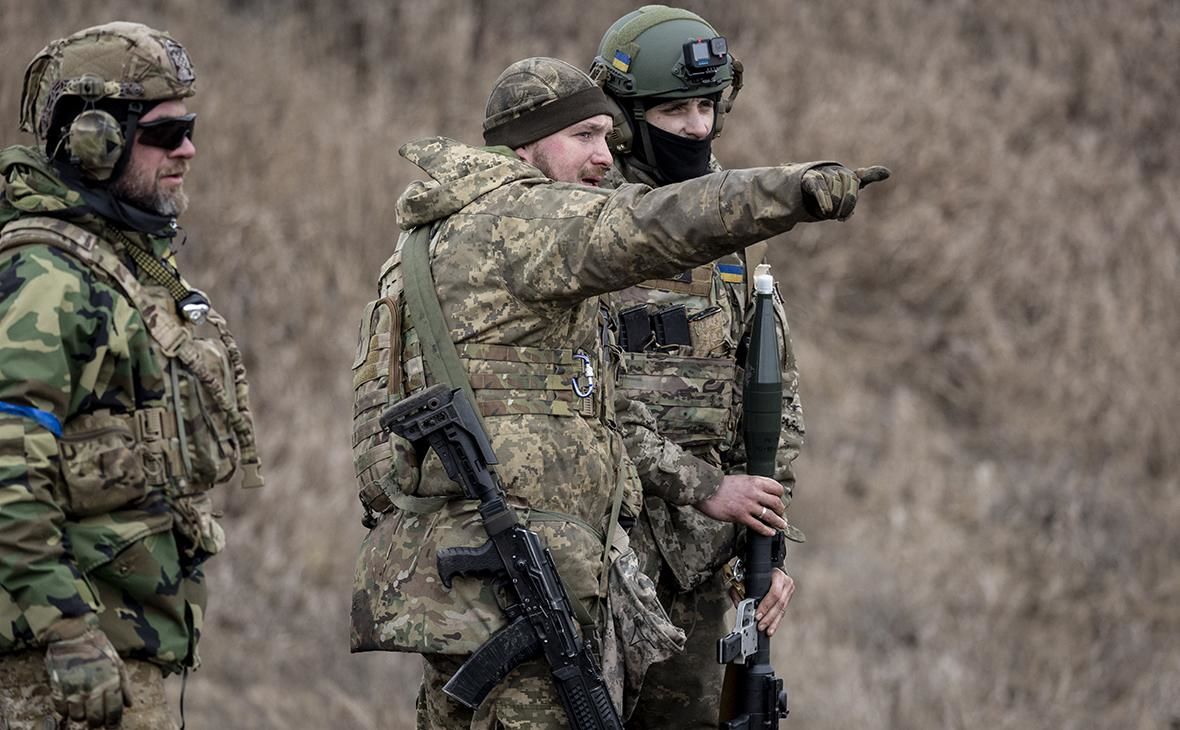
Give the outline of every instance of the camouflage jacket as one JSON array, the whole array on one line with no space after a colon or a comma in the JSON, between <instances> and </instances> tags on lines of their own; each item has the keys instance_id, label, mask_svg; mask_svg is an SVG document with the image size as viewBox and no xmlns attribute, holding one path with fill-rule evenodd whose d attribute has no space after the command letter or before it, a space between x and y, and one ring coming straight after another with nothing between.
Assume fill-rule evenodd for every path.
<instances>
[{"instance_id":1,"label":"camouflage jacket","mask_svg":"<svg viewBox=\"0 0 1180 730\"><path fill-rule=\"evenodd\" d=\"M38 149L13 147L0 152L0 446L0 653L38 647L52 623L63 617L82 617L103 629L121 654L158 663L169 672L195 665L206 595L201 563L222 548L224 537L213 516L207 489L235 473L246 440L230 421L250 423L240 359L218 315L219 340L195 337L193 324L180 318L169 290L146 279L140 283L125 255L126 246L140 245L161 260L169 260L167 241L113 228L88 210L77 192L63 185ZM113 269L119 266L130 280L120 281L62 247L72 240ZM154 338L162 328L174 336L169 350L183 349L191 368ZM138 290L141 307L126 293L129 286Z\"/></svg>"},{"instance_id":2,"label":"camouflage jacket","mask_svg":"<svg viewBox=\"0 0 1180 730\"><path fill-rule=\"evenodd\" d=\"M623 479L635 510L639 489L612 421L610 377L599 377L600 390L588 405L571 394L570 378L582 371L572 355L580 351L592 359L601 376L602 321L596 296L653 277L668 276L807 221L798 185L807 165L731 171L656 190L633 184L611 191L552 181L507 150L480 150L440 137L407 144L400 152L433 179L412 184L396 204L401 227L432 225L431 263L438 299L485 418L506 492L551 549L572 598L590 607L601 594L602 548L616 489ZM503 624L503 616L487 581L459 578L449 592L440 585L434 557L439 548L480 545L486 538L472 506L445 475L431 451L422 462L408 445L365 424L364 412L389 394L412 392L435 381L424 370L418 340L398 300L402 283L397 254L383 267L381 299L372 304L363 322L355 373L354 456L362 487L376 479L392 503L361 545L352 610L353 651L376 649L459 654L472 652ZM395 317L401 337L379 356L381 317ZM665 498L684 505L700 500L700 495L667 492Z\"/></svg>"},{"instance_id":3,"label":"camouflage jacket","mask_svg":"<svg viewBox=\"0 0 1180 730\"><path fill-rule=\"evenodd\" d=\"M620 406L625 443L646 490L644 508L632 538L643 571L656 580L666 565L681 590L690 590L705 581L738 552L742 529L712 520L691 507L671 503L657 495L674 482L702 493L717 487L723 474L744 473L744 447L741 437L742 364L736 360L750 315L748 280L757 261L750 262L750 248L668 278L649 280L604 297L617 329L626 327L619 313L641 306L649 313L669 312L683 305L691 344L662 346L656 341L643 352L623 351L618 397L643 403L654 419ZM789 506L795 483L793 464L803 444L804 429L795 358L782 299L776 288L775 304L779 334L784 389L783 418L775 477L786 489L785 500ZM653 179L621 157L607 175L603 185L613 188L630 182L657 186ZM801 542L803 534L792 525L786 535ZM723 168L712 158L710 170L719 173Z\"/></svg>"}]
</instances>

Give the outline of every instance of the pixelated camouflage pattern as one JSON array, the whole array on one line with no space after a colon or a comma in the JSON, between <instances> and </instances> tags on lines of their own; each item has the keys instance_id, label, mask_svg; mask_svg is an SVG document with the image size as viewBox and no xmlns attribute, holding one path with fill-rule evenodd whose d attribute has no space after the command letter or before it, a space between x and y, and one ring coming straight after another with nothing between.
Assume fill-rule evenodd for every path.
<instances>
[{"instance_id":1,"label":"pixelated camouflage pattern","mask_svg":"<svg viewBox=\"0 0 1180 730\"><path fill-rule=\"evenodd\" d=\"M55 104L63 95L79 95L83 90L80 80L86 75L104 85L98 97L150 101L189 97L195 93L195 73L191 60L183 47L164 31L158 31L138 23L118 21L85 29L49 44L36 55L27 68L21 103L21 130L34 133L38 141L45 140Z\"/></svg>"},{"instance_id":2,"label":"pixelated camouflage pattern","mask_svg":"<svg viewBox=\"0 0 1180 730\"><path fill-rule=\"evenodd\" d=\"M629 539L619 538L613 547L612 579L609 585L608 606L603 620L602 659L603 672L614 703L624 717L633 711L649 668L676 656L684 650L686 637L680 624L669 621L657 592L656 584L642 573L636 552L629 544ZM657 610L662 616L655 616Z\"/></svg>"},{"instance_id":3,"label":"pixelated camouflage pattern","mask_svg":"<svg viewBox=\"0 0 1180 730\"><path fill-rule=\"evenodd\" d=\"M628 730L662 730L666 728L711 730L717 726L724 667L716 662L717 640L732 630L732 624L727 624L726 615L732 605L720 573L714 573L705 583L691 591L682 591L673 576L665 574L658 587L660 601L666 608L672 621L686 631L684 650L649 668L639 691L627 696L627 701L635 710L627 717Z\"/></svg>"},{"instance_id":4,"label":"pixelated camouflage pattern","mask_svg":"<svg viewBox=\"0 0 1180 730\"><path fill-rule=\"evenodd\" d=\"M12 654L0 655L0 730L43 730L47 728L58 728L43 653L36 651L25 651ZM131 659L124 661L132 705L124 709L120 730L175 730L177 726L170 709L161 668L149 662Z\"/></svg>"},{"instance_id":5,"label":"pixelated camouflage pattern","mask_svg":"<svg viewBox=\"0 0 1180 730\"><path fill-rule=\"evenodd\" d=\"M536 169L513 156L475 148L441 137L404 145L400 153L426 171L432 180L413 183L397 202L399 223L406 228L440 222L432 244L432 269L442 310L459 351L468 343L568 351L596 352L601 328L596 295L652 277L668 276L809 220L800 202L799 179L806 165L731 171L654 191L636 184L612 191L549 181ZM478 545L487 539L473 509L456 500L440 511L417 514L399 507L382 516L362 544L353 599L352 642L354 650L382 649L447 654L468 654L504 623L491 588L483 581L457 578L452 591L442 588L434 558L439 548ZM601 419L608 397L592 418L516 412L484 417L509 501L526 508L567 515L574 520L536 522L532 525L551 549L571 596L594 614L600 597L603 536L624 455L619 435ZM390 470L381 486L393 498L456 494L431 451L420 465L411 450L394 448L397 459L408 463ZM407 381L386 390L410 390ZM409 357L407 338L398 357ZM407 366L405 378L419 377L413 369Z\"/></svg>"},{"instance_id":6,"label":"pixelated camouflage pattern","mask_svg":"<svg viewBox=\"0 0 1180 730\"><path fill-rule=\"evenodd\" d=\"M0 250L0 401L52 413L62 425L61 440L31 419L0 414L0 654L41 646L47 630L59 619L97 613L99 625L123 656L153 661L169 672L194 665L206 596L201 563L221 548L224 539L205 491L233 473L239 452L225 414L212 407L210 391L174 359L167 358L148 331L148 322L170 317L175 327L195 332L194 325L180 318L165 288L143 283L144 295L154 303L139 311L112 280L54 245L31 243ZM12 147L0 153L0 224L76 207L76 196L57 179L38 150ZM235 378L218 341L196 337L197 346L231 385ZM103 221L79 211L72 222L98 237L100 248L117 256L122 245L105 239ZM159 257L167 257L167 242L124 231L129 241L147 245ZM159 451L150 451L141 420L159 425ZM186 431L187 451L177 447L180 426ZM185 417L176 419L178 403Z\"/></svg>"}]
</instances>

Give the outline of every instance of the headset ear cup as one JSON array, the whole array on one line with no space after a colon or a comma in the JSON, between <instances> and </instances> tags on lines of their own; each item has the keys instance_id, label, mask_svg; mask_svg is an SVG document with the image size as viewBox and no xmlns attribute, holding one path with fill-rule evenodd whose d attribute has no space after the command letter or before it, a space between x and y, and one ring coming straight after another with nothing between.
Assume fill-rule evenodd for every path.
<instances>
[{"instance_id":1,"label":"headset ear cup","mask_svg":"<svg viewBox=\"0 0 1180 730\"><path fill-rule=\"evenodd\" d=\"M83 112L76 117L71 124L65 140L71 163L75 164L84 175L99 181L109 180L122 154L125 144L122 127L109 112L92 109Z\"/></svg>"},{"instance_id":2,"label":"headset ear cup","mask_svg":"<svg viewBox=\"0 0 1180 730\"><path fill-rule=\"evenodd\" d=\"M606 140L612 155L625 155L630 153L632 146L633 137L629 123L625 119L621 123L617 123L607 135Z\"/></svg>"},{"instance_id":3,"label":"headset ear cup","mask_svg":"<svg viewBox=\"0 0 1180 730\"><path fill-rule=\"evenodd\" d=\"M632 140L632 132L627 114L618 100L608 95L607 98L612 109L612 130L607 134L606 141L612 155L624 155L630 153Z\"/></svg>"}]
</instances>

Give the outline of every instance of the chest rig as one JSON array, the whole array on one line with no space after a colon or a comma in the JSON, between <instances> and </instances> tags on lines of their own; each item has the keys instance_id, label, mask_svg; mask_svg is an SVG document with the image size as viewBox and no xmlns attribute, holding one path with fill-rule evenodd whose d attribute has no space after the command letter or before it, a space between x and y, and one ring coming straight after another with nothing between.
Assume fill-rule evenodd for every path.
<instances>
[{"instance_id":1,"label":"chest rig","mask_svg":"<svg viewBox=\"0 0 1180 730\"><path fill-rule=\"evenodd\" d=\"M736 438L736 383L738 375L736 357L743 324L744 308L744 287L743 266L735 262L704 265L667 279L649 280L608 296L622 352L618 390L627 397L644 403L656 418L663 435L718 467Z\"/></svg>"},{"instance_id":2,"label":"chest rig","mask_svg":"<svg viewBox=\"0 0 1180 730\"><path fill-rule=\"evenodd\" d=\"M61 446L67 489L87 482L81 477L102 478L101 467L117 441L130 455L122 470L141 477L148 488L160 488L173 498L199 494L241 472L243 488L262 486L260 464L241 353L223 317L210 307L201 318L216 330L216 339L196 336L194 323L181 318L173 295L165 285L154 286L142 284L116 253L103 246L96 234L56 218L33 217L11 222L0 236L0 251L35 244L52 246L65 252L120 290L137 310L152 340L152 349L163 370L164 397L151 406L137 406L129 413L94 412L71 417L63 428ZM119 505L92 505L80 494L71 496L77 517ZM113 443L102 444L112 432L118 434Z\"/></svg>"}]
</instances>

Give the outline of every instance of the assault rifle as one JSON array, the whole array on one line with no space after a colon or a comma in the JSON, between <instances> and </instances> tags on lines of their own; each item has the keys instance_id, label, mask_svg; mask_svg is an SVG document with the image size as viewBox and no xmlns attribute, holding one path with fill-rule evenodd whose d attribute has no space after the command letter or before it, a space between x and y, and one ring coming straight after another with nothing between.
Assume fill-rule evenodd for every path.
<instances>
[{"instance_id":1,"label":"assault rifle","mask_svg":"<svg viewBox=\"0 0 1180 730\"><path fill-rule=\"evenodd\" d=\"M535 533L522 526L513 508L506 502L501 482L490 466L497 463L488 438L464 391L439 384L386 408L380 419L381 427L413 443L419 450L428 445L438 455L449 477L461 486L468 498L480 500L479 511L489 539L481 547L440 549L437 558L440 578L449 589L454 577L489 576L507 587L514 602L504 608L508 623L473 653L444 686L444 692L468 708L476 709L492 689L520 663L543 654L551 669L551 676L572 730L623 730L623 724L611 700L592 650L575 628L573 609L550 553Z\"/></svg>"},{"instance_id":2,"label":"assault rifle","mask_svg":"<svg viewBox=\"0 0 1180 730\"><path fill-rule=\"evenodd\" d=\"M736 577L744 583L745 597L738 605L734 631L718 641L718 663L727 664L725 695L737 694L729 707L723 706L720 717L722 730L771 730L779 727L779 720L788 715L787 698L782 679L776 676L770 658L770 638L758 629L755 617L756 607L770 589L772 571L783 563L785 547L782 531L770 538L749 531L742 575ZM759 265L755 273L755 309L744 374L743 403L743 433L747 454L747 474L773 476L781 426L782 387L777 334L772 301L773 281L767 265Z\"/></svg>"}]
</instances>

